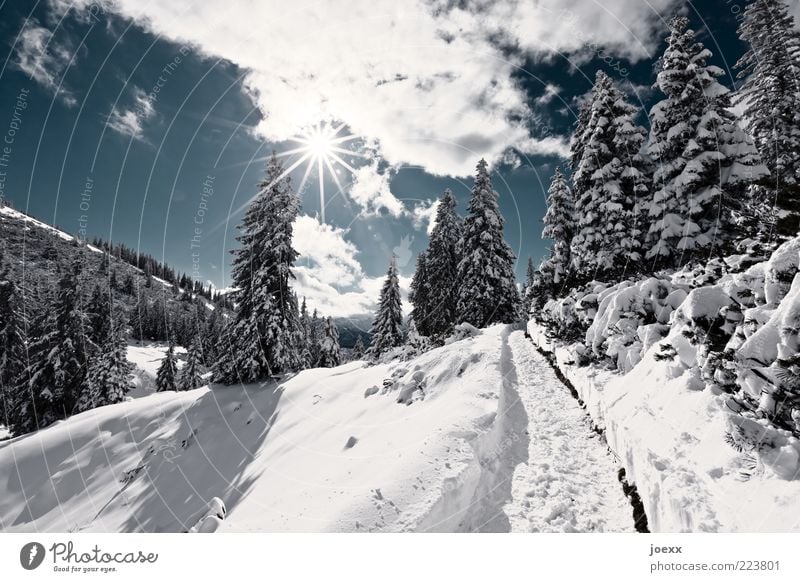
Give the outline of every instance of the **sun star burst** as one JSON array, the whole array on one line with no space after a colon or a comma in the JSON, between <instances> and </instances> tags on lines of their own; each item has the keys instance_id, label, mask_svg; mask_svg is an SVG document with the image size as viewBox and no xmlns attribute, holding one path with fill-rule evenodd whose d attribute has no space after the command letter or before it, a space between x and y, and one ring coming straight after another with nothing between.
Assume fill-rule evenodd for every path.
<instances>
[{"instance_id":1,"label":"sun star burst","mask_svg":"<svg viewBox=\"0 0 800 582\"><path fill-rule=\"evenodd\" d=\"M341 134L344 124L336 126L320 124L288 140L297 144L297 147L278 153L278 157L298 156L295 160L291 162L278 179L282 179L286 175L305 164L305 169L297 192L303 190L312 172L316 171L318 183L321 221L325 223L325 175L327 171L340 191L344 190L337 171L338 167L342 167L352 174L356 171L341 155L349 156L366 157L362 154L342 147L346 143L359 138L355 134Z\"/></svg>"}]
</instances>

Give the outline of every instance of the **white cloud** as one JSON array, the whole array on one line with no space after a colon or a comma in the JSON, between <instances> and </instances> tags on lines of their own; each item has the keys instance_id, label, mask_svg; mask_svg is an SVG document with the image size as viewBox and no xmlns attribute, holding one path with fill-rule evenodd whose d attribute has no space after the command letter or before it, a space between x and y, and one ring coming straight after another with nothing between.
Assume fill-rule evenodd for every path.
<instances>
[{"instance_id":1,"label":"white cloud","mask_svg":"<svg viewBox=\"0 0 800 582\"><path fill-rule=\"evenodd\" d=\"M414 228L421 229L427 225L426 229L427 235L431 234L436 223L435 220L440 201L439 199L424 200L415 205L411 211L411 215Z\"/></svg>"},{"instance_id":2,"label":"white cloud","mask_svg":"<svg viewBox=\"0 0 800 582\"><path fill-rule=\"evenodd\" d=\"M25 24L20 32L17 42L15 58L14 62L17 67L50 92L58 96L69 106L74 106L77 102L60 80L73 57L72 49L66 44L53 40L53 33L48 29L39 25L35 19L29 19Z\"/></svg>"},{"instance_id":3,"label":"white cloud","mask_svg":"<svg viewBox=\"0 0 800 582\"><path fill-rule=\"evenodd\" d=\"M551 83L549 83L545 86L543 94L536 99L536 103L541 105L545 105L550 103L554 98L558 96L561 91L561 87Z\"/></svg>"},{"instance_id":4,"label":"white cloud","mask_svg":"<svg viewBox=\"0 0 800 582\"><path fill-rule=\"evenodd\" d=\"M299 129L329 118L344 121L353 132L379 144L380 155L392 166L411 163L435 175L470 176L479 157L498 162L507 149L525 141L530 152L556 154L552 141L531 139L525 120L530 114L527 95L514 76L524 58L503 53L492 40L499 34L514 38L525 51L577 50L581 45L570 27L588 30L587 40L606 40L622 54L633 53L643 34L650 45L658 39L651 32L658 15L638 0L610 0L602 5L572 0L566 6L581 18L578 25L559 21L560 5L553 0L533 4L507 0L493 3L481 13L471 7L437 10L424 0L397 2L385 0L327 0L253 3L246 0L229 0L223 10L213 3L181 1L154 3L135 0L109 0L107 7L137 21L155 33L178 42L190 42L206 55L225 58L250 71L245 82L264 117L257 131L274 142L296 134ZM657 9L673 0L653 0Z\"/></svg>"},{"instance_id":5,"label":"white cloud","mask_svg":"<svg viewBox=\"0 0 800 582\"><path fill-rule=\"evenodd\" d=\"M129 108L122 108L117 105L113 107L106 121L106 126L119 133L138 139L143 139L143 123L155 116L155 111L152 103L145 92L138 88L134 87L134 104Z\"/></svg>"},{"instance_id":6,"label":"white cloud","mask_svg":"<svg viewBox=\"0 0 800 582\"><path fill-rule=\"evenodd\" d=\"M377 160L369 164L358 167L353 174L353 183L350 189L350 198L360 206L365 215L373 214L378 215L384 210L393 217L399 217L404 214L405 208L402 202L394 196L390 188L390 171L379 172Z\"/></svg>"},{"instance_id":7,"label":"white cloud","mask_svg":"<svg viewBox=\"0 0 800 582\"><path fill-rule=\"evenodd\" d=\"M634 61L651 57L663 39L667 23L682 4L683 0L585 0L540 0L533 2L514 0L469 0L455 9L453 18L469 32L504 36L528 53L545 58L558 54L580 53L585 56L585 47L603 49L604 55L612 55ZM438 0L444 10L448 0ZM464 18L463 12L477 16Z\"/></svg>"},{"instance_id":8,"label":"white cloud","mask_svg":"<svg viewBox=\"0 0 800 582\"><path fill-rule=\"evenodd\" d=\"M316 308L325 316L348 317L374 313L384 277L367 277L357 258L358 250L352 242L346 240L347 230L320 223L318 219L304 215L297 218L294 233L294 246L300 254L295 270L296 279L294 287L299 296L305 297L311 309ZM402 276L400 282L403 295L407 296L410 279Z\"/></svg>"}]
</instances>

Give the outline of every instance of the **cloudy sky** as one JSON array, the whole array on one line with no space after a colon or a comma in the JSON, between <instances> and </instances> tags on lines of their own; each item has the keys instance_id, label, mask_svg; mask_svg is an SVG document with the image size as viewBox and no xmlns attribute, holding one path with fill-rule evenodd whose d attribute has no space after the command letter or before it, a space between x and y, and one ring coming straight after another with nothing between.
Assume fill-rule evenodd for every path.
<instances>
[{"instance_id":1,"label":"cloudy sky","mask_svg":"<svg viewBox=\"0 0 800 582\"><path fill-rule=\"evenodd\" d=\"M540 236L546 188L555 165L563 164L578 102L601 67L617 79L644 108L652 103L653 62L661 49L667 21L678 11L688 15L733 85L731 69L742 49L735 37L735 17L742 5L730 0L704 0L693 5L674 0L307 0L147 1L32 0L0 3L0 35L3 55L0 133L16 120L2 192L17 207L73 233L84 225L89 235L126 242L220 288L229 285L229 250L235 247L236 226L264 171L264 160L273 150L280 153L302 198L303 210L296 227L296 245L302 256L296 272L299 291L325 313L342 317L371 311L391 252L396 254L407 285L417 253L425 247L437 197L451 187L464 213L475 165L482 156L490 162L506 221L506 236L520 259L517 272L522 279L528 255L538 261L547 250ZM326 162L318 166L299 137L335 131L337 138L322 139Z\"/></svg>"}]
</instances>

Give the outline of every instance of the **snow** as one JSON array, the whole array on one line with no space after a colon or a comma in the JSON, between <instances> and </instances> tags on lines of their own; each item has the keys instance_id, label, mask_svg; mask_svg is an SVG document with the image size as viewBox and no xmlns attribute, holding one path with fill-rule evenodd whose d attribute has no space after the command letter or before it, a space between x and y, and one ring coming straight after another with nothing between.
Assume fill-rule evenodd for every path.
<instances>
[{"instance_id":1,"label":"snow","mask_svg":"<svg viewBox=\"0 0 800 582\"><path fill-rule=\"evenodd\" d=\"M5 206L0 206L0 214L31 224L39 228L46 230L55 234L64 240L68 241L72 241L74 237L58 229L37 220L21 212Z\"/></svg>"},{"instance_id":2,"label":"snow","mask_svg":"<svg viewBox=\"0 0 800 582\"><path fill-rule=\"evenodd\" d=\"M729 415L725 406L727 397L703 388L697 367L686 367L656 360L654 356L659 350L659 344L652 345L639 364L626 374L619 374L593 366L577 367L575 346L555 346L547 337L543 327L531 320L527 328L535 343L554 355L560 369L574 386L596 424L604 429L609 446L624 464L628 481L635 484L644 504L650 530L656 532L710 531L747 532L800 531L800 481L784 470L796 460L796 448L785 444L769 453L777 457L769 468L770 459L765 458L752 476L748 477L747 459L723 440L730 419L743 418ZM676 327L667 339L680 335L680 328Z\"/></svg>"},{"instance_id":3,"label":"snow","mask_svg":"<svg viewBox=\"0 0 800 582\"><path fill-rule=\"evenodd\" d=\"M279 383L205 387L185 392L154 393L82 413L33 434L0 443L0 474L6 475L0 502L0 531L148 531L238 531L631 531L632 518L616 476L618 467L600 439L589 430L585 415L522 333L504 324L482 330L470 329L467 337L412 359L369 366L362 362L303 371ZM129 346L129 356L144 373L153 376L165 346Z\"/></svg>"},{"instance_id":4,"label":"snow","mask_svg":"<svg viewBox=\"0 0 800 582\"><path fill-rule=\"evenodd\" d=\"M602 438L591 429L589 415L575 405L575 401L541 355L530 349L531 343L518 331L511 335L509 342L518 373L519 392L532 426L538 427L536 437L529 440L526 462L517 466L513 479L514 501L504 508L511 521L512 531L531 532L579 531L584 532L615 531L634 532L630 506L616 478L619 467Z\"/></svg>"},{"instance_id":5,"label":"snow","mask_svg":"<svg viewBox=\"0 0 800 582\"><path fill-rule=\"evenodd\" d=\"M150 342L143 345L137 342L128 344L127 359L135 365L133 383L133 387L127 395L132 398L140 398L156 392L155 381L158 369L167 352L168 346L167 342ZM174 351L179 358L186 353L186 349L180 346L175 346ZM178 369L182 364L182 360L178 360Z\"/></svg>"}]
</instances>

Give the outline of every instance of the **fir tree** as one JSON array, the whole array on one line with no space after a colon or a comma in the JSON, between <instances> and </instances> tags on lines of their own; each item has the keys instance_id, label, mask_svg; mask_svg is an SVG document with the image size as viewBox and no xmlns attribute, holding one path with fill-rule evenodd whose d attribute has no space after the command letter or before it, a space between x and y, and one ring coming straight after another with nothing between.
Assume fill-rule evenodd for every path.
<instances>
[{"instance_id":1,"label":"fir tree","mask_svg":"<svg viewBox=\"0 0 800 582\"><path fill-rule=\"evenodd\" d=\"M635 222L638 199L646 194L646 161L640 152L645 136L645 130L633 122L637 109L628 103L621 92L603 71L598 71L582 133L576 140L582 145L573 177L577 223L572 230L570 255L572 264L579 279L586 280L593 278L616 279L624 274L629 265L638 263L640 256L641 233ZM561 283L566 273L561 264L557 262L552 265L554 285ZM560 171L550 188L565 188ZM564 249L558 248L558 261L563 257Z\"/></svg>"},{"instance_id":2,"label":"fir tree","mask_svg":"<svg viewBox=\"0 0 800 582\"><path fill-rule=\"evenodd\" d=\"M364 358L366 351L362 336L358 334L356 342L352 350L351 355L351 360L361 360Z\"/></svg>"},{"instance_id":3,"label":"fir tree","mask_svg":"<svg viewBox=\"0 0 800 582\"><path fill-rule=\"evenodd\" d=\"M428 335L427 324L429 316L435 307L431 306L429 301L430 291L430 285L426 265L426 252L422 251L418 256L415 273L410 284L409 299L413 306L410 317L414 318L415 322L419 322L418 327L423 335Z\"/></svg>"},{"instance_id":4,"label":"fir tree","mask_svg":"<svg viewBox=\"0 0 800 582\"><path fill-rule=\"evenodd\" d=\"M274 152L267 165L266 177L259 185L259 194L250 206L240 227L242 234L237 238L242 247L235 252L232 272L238 306L235 316L234 333L230 335L233 349L226 351L221 357L231 359L230 365L216 367L236 371L236 377L214 377L223 382L253 382L287 370L297 369L301 366L299 348L296 344L298 322L296 300L288 284L293 277L292 268L299 253L292 247L293 224L299 210L299 200L293 192L290 179L285 173Z\"/></svg>"},{"instance_id":5,"label":"fir tree","mask_svg":"<svg viewBox=\"0 0 800 582\"><path fill-rule=\"evenodd\" d=\"M795 22L784 0L755 0L746 7L738 32L741 40L748 44L748 49L736 64L740 77L745 80L735 101L745 106L745 123L770 174L769 178L763 178L754 212L754 220L763 220L773 202L778 210L777 233L784 236L795 236L800 229L800 36L795 28Z\"/></svg>"},{"instance_id":6,"label":"fir tree","mask_svg":"<svg viewBox=\"0 0 800 582\"><path fill-rule=\"evenodd\" d=\"M159 392L163 391L176 390L177 364L174 350L174 346L171 341L165 356L157 372L156 381L156 388Z\"/></svg>"},{"instance_id":7,"label":"fir tree","mask_svg":"<svg viewBox=\"0 0 800 582\"><path fill-rule=\"evenodd\" d=\"M86 388L87 364L94 347L87 333L87 319L81 304L80 276L82 271L82 261L78 257L59 280L57 296L53 308L44 313L40 325L43 333L32 343L30 350L30 366L26 375L29 379L27 390L23 389L24 398L19 404L13 429L18 434L42 428L73 414L80 396Z\"/></svg>"},{"instance_id":8,"label":"fir tree","mask_svg":"<svg viewBox=\"0 0 800 582\"><path fill-rule=\"evenodd\" d=\"M461 220L455 211L456 201L451 191L446 189L438 205L434 227L431 233L425 260L425 266L427 282L426 299L427 307L423 317L415 317L420 332L425 335L440 339L449 335L452 331L456 319L457 281L459 257L457 248L462 235L462 227Z\"/></svg>"},{"instance_id":9,"label":"fir tree","mask_svg":"<svg viewBox=\"0 0 800 582\"><path fill-rule=\"evenodd\" d=\"M339 341L339 336L337 327L330 317L325 320L324 335L320 348L320 356L318 366L328 368L338 366L341 362L341 355Z\"/></svg>"},{"instance_id":10,"label":"fir tree","mask_svg":"<svg viewBox=\"0 0 800 582\"><path fill-rule=\"evenodd\" d=\"M122 402L131 386L130 382L132 375L133 367L127 358L127 345L120 330L116 329L109 332L101 348L100 354L89 367L88 386L80 398L77 407L80 412L100 406Z\"/></svg>"},{"instance_id":11,"label":"fir tree","mask_svg":"<svg viewBox=\"0 0 800 582\"><path fill-rule=\"evenodd\" d=\"M301 366L306 369L313 367L314 363L311 346L312 342L312 336L313 332L307 306L306 300L304 296L301 306L300 313L300 319L302 331L302 341L300 347L300 352Z\"/></svg>"},{"instance_id":12,"label":"fir tree","mask_svg":"<svg viewBox=\"0 0 800 582\"><path fill-rule=\"evenodd\" d=\"M647 257L653 259L655 266L680 266L709 253L715 245L735 237L734 217L738 202L745 196L749 185L766 174L766 169L760 165L754 143L739 126L730 109L730 96L728 90L716 81L722 73L721 69L706 64L711 53L695 40L694 31L688 28L688 18L678 17L671 22L672 29L657 78L657 85L666 97L651 109L650 154L656 165L654 177L654 194L648 211L652 220L647 239Z\"/></svg>"},{"instance_id":13,"label":"fir tree","mask_svg":"<svg viewBox=\"0 0 800 582\"><path fill-rule=\"evenodd\" d=\"M378 310L374 319L371 330L372 341L368 353L373 357L377 357L397 346L402 345L404 337L403 330L402 304L400 294L398 274L395 255L392 255L387 275L380 293Z\"/></svg>"},{"instance_id":14,"label":"fir tree","mask_svg":"<svg viewBox=\"0 0 800 582\"><path fill-rule=\"evenodd\" d=\"M526 275L525 284L524 282L522 296L525 310L530 308L536 281L536 270L533 263L533 259L529 256L527 260Z\"/></svg>"},{"instance_id":15,"label":"fir tree","mask_svg":"<svg viewBox=\"0 0 800 582\"><path fill-rule=\"evenodd\" d=\"M110 332L110 326L112 299L109 295L102 292L99 285L95 285L92 295L87 307L87 313L89 320L89 332L92 340L96 345L101 346L108 339Z\"/></svg>"},{"instance_id":16,"label":"fir tree","mask_svg":"<svg viewBox=\"0 0 800 582\"><path fill-rule=\"evenodd\" d=\"M25 327L16 285L9 277L9 269L0 256L0 262L2 266L0 273L0 422L7 426L11 424L10 418L14 413L22 386L26 360L25 337Z\"/></svg>"},{"instance_id":17,"label":"fir tree","mask_svg":"<svg viewBox=\"0 0 800 582\"><path fill-rule=\"evenodd\" d=\"M498 206L498 195L493 189L489 175L486 161L481 159L477 167L477 174L469 206L469 213L465 220L462 239L459 246L462 256L458 268L459 289L456 309L458 322L466 322L479 327L487 326L498 322L509 323L515 320L519 301L514 272L514 255L503 237L503 219Z\"/></svg>"},{"instance_id":18,"label":"fir tree","mask_svg":"<svg viewBox=\"0 0 800 582\"><path fill-rule=\"evenodd\" d=\"M551 240L550 254L547 260L548 266L544 269L540 269L540 274L549 273L546 288L537 291L547 291L548 297L553 293L557 293L568 285L570 274L570 249L574 228L575 212L572 194L560 169L557 167L548 190L547 207L542 234L542 238ZM528 271L529 282L532 280L532 264L529 260ZM535 285L530 285L531 291Z\"/></svg>"},{"instance_id":19,"label":"fir tree","mask_svg":"<svg viewBox=\"0 0 800 582\"><path fill-rule=\"evenodd\" d=\"M310 363L309 367L317 367L320 356L320 352L323 333L323 327L317 311L315 308L309 322L309 338Z\"/></svg>"},{"instance_id":20,"label":"fir tree","mask_svg":"<svg viewBox=\"0 0 800 582\"><path fill-rule=\"evenodd\" d=\"M196 339L191 342L187 351L187 359L185 364L178 374L178 389L183 391L195 389L205 384L202 375L202 353L199 341Z\"/></svg>"}]
</instances>

